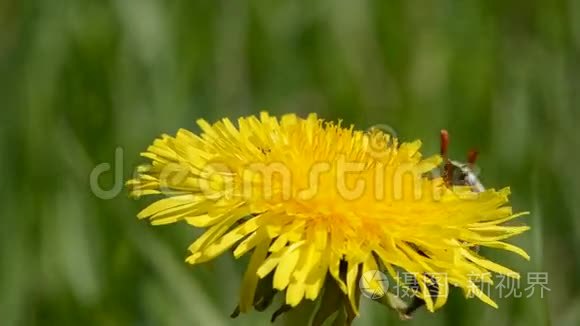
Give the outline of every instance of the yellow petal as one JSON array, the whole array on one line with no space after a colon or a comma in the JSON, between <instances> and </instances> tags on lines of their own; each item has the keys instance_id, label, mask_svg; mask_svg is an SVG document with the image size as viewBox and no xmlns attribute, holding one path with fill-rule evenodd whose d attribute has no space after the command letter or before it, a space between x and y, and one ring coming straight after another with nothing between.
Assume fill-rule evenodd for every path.
<instances>
[{"instance_id":1,"label":"yellow petal","mask_svg":"<svg viewBox=\"0 0 580 326\"><path fill-rule=\"evenodd\" d=\"M284 256L281 257L275 272L273 281L273 285L275 289L279 290L283 290L287 287L290 282L290 278L293 273L302 251L302 247L298 247L294 250L286 252Z\"/></svg>"},{"instance_id":2,"label":"yellow petal","mask_svg":"<svg viewBox=\"0 0 580 326\"><path fill-rule=\"evenodd\" d=\"M196 196L192 195L183 195L181 196L176 196L162 199L155 202L151 204L140 212L138 213L137 217L141 219L146 218L158 213L162 212L166 210L185 205L191 205L195 204L196 200Z\"/></svg>"},{"instance_id":3,"label":"yellow petal","mask_svg":"<svg viewBox=\"0 0 580 326\"><path fill-rule=\"evenodd\" d=\"M244 276L241 287L240 300L239 308L242 313L250 310L253 305L254 297L259 278L257 274L257 270L266 257L269 243L265 237L260 235L256 237L261 240L252 255Z\"/></svg>"},{"instance_id":4,"label":"yellow petal","mask_svg":"<svg viewBox=\"0 0 580 326\"><path fill-rule=\"evenodd\" d=\"M461 249L462 255L477 264L487 269L504 275L513 277L519 280L519 273L515 272L510 269L490 261L482 258L475 254L470 252L469 250Z\"/></svg>"}]
</instances>

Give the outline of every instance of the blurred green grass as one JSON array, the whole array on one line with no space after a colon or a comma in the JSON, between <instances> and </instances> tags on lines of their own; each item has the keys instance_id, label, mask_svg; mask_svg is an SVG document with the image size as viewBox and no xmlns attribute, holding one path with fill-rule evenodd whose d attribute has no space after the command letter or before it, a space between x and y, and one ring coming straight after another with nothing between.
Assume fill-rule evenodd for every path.
<instances>
[{"instance_id":1,"label":"blurred green grass","mask_svg":"<svg viewBox=\"0 0 580 326\"><path fill-rule=\"evenodd\" d=\"M252 312L233 321L227 317L237 302L237 290L245 262L223 257L210 267L191 268L183 262L186 247L198 233L178 225L153 228L134 218L143 203L127 199L125 191L106 201L92 193L88 178L94 167L103 162L114 164L116 147L123 148L122 174L109 172L99 180L105 190L128 178L140 160L137 154L162 132L173 133L181 127L197 130L193 121L201 117L211 120L225 116L233 118L267 109L273 114L317 112L326 119L342 119L362 129L381 122L395 127L401 139L423 139L426 154L438 151L437 131L446 127L452 134L452 156L460 158L472 145L480 149L484 183L491 187L512 186L514 208L533 212L526 220L534 229L515 241L527 249L533 258L530 264L507 254L486 253L518 270L548 272L550 291L544 299L498 299L499 311L474 300L464 300L459 293L453 294L448 305L436 314L421 312L406 325L576 325L580 324L580 179L577 174L580 144L580 1L574 0L427 2L416 1L288 1L272 2L123 0L111 1L71 0L5 0L0 2L0 146L1 150L0 263L0 317L3 325L68 324L128 325L264 325L270 316ZM378 305L363 301L363 313L356 325L399 324L396 316Z\"/></svg>"}]
</instances>

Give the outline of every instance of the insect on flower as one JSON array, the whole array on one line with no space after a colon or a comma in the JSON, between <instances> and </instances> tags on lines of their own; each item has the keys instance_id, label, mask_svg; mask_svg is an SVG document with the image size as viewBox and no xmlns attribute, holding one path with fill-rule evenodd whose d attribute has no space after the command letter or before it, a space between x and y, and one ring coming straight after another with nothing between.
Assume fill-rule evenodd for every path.
<instances>
[{"instance_id":1,"label":"insect on flower","mask_svg":"<svg viewBox=\"0 0 580 326\"><path fill-rule=\"evenodd\" d=\"M443 159L439 173L443 178L447 186L470 186L473 192L478 193L484 192L485 188L479 179L475 170L475 164L478 153L473 149L468 152L466 163L449 159L448 157L449 141L449 134L447 130L441 130L440 137L440 153ZM425 301L418 297L414 297L409 304L399 308L401 319L410 319L412 314L418 309L425 305ZM431 296L435 296L439 295L437 285L428 285ZM475 245L472 249L478 253L479 247ZM418 253L425 255L423 252Z\"/></svg>"},{"instance_id":2,"label":"insect on flower","mask_svg":"<svg viewBox=\"0 0 580 326\"><path fill-rule=\"evenodd\" d=\"M470 186L474 192L480 193L486 190L479 180L475 171L474 170L478 154L474 149L469 151L466 164L465 163L448 159L449 135L447 130L441 130L441 155L443 158L442 174L444 179L448 185L463 185Z\"/></svg>"},{"instance_id":3,"label":"insect on flower","mask_svg":"<svg viewBox=\"0 0 580 326\"><path fill-rule=\"evenodd\" d=\"M235 258L248 254L250 259L242 281L238 303L232 317L254 310L263 311L272 303L275 296L282 296L282 306L272 315L272 320L308 300L321 302L312 320L315 326L333 318L335 324L350 324L359 313L361 275L369 271L385 271L392 279L397 279L397 270L427 277L416 277L410 291L432 313L446 303L449 285L468 290L475 286L468 273L497 273L517 278L520 274L477 254L476 246L502 249L529 258L524 250L504 241L527 230L529 226L512 226L505 223L527 213L514 213L509 205L509 189L484 189L469 168L470 159L466 166L446 159L446 153L423 158L420 141L402 142L381 130L370 133L319 119L315 113L303 118L290 114L277 118L263 112L259 115L239 118L236 125L226 118L212 124L202 120L197 121L202 131L199 135L184 129L179 130L176 136L162 135L141 155L151 161L139 167L135 178L127 182L132 197L154 195L163 196L136 215L156 225L180 222L205 231L189 247L190 254L186 261L192 265L207 262L230 250ZM497 307L494 301L481 291L474 290L472 294L489 305ZM428 174L444 164L443 177ZM382 139L379 154L373 140L377 136ZM369 286L386 292L382 284L375 282ZM433 273L445 275L445 279L432 278ZM482 282L491 282L491 278L482 278Z\"/></svg>"}]
</instances>

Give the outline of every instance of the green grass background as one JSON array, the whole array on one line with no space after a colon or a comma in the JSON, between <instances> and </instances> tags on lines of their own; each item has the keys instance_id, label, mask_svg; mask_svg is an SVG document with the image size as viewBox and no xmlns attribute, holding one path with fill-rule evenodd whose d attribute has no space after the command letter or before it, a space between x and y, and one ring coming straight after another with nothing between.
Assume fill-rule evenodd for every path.
<instances>
[{"instance_id":1,"label":"green grass background","mask_svg":"<svg viewBox=\"0 0 580 326\"><path fill-rule=\"evenodd\" d=\"M152 227L134 217L147 201L131 201L124 190L107 200L96 197L91 189L88 176L99 163L115 164L115 148L121 148L124 155L118 170L101 174L100 185L106 190L131 177L132 169L143 160L137 155L157 136L183 127L197 131L195 119L234 118L268 109L272 114L316 112L326 119L342 119L362 129L377 123L391 124L404 140L423 139L425 154L438 151L438 130L446 127L452 135L452 156L460 159L471 146L480 149L483 182L490 187L512 186L514 208L533 212L525 219L534 229L514 241L532 254L530 263L506 252L484 251L488 256L524 272L549 272L549 291L544 298L498 299L499 311L454 292L446 306L434 315L421 310L413 321L401 323L395 314L365 299L357 325L580 325L580 180L578 173L580 145L580 0L499 1L495 0L440 1L298 1L24 0L0 0L0 325L267 325L270 314L251 313L230 321L245 260L235 261L227 254L210 266L190 267L184 263L187 245L200 233L184 225Z\"/></svg>"}]
</instances>

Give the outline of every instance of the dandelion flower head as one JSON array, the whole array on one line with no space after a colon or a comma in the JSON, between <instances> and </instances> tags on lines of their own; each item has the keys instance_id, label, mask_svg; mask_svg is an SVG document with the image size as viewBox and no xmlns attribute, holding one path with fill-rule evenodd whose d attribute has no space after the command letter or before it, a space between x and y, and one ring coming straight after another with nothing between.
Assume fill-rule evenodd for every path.
<instances>
[{"instance_id":1,"label":"dandelion flower head","mask_svg":"<svg viewBox=\"0 0 580 326\"><path fill-rule=\"evenodd\" d=\"M423 157L420 151L421 141L403 142L382 131L367 132L325 121L312 114L303 119L291 113L278 119L264 112L257 116L241 117L235 124L226 118L212 124L200 119L201 135L182 129L174 136L162 135L141 155L151 161L138 168L136 177L128 182L132 196L156 195L158 199L140 212L137 217L149 219L152 224L182 223L205 230L189 247L188 264L198 264L209 261L226 252L233 252L234 257L251 255L241 286L238 311L262 310L276 292L283 295L286 310L295 307L304 300L334 300L328 296L334 290L339 301L335 306L351 319L358 314L361 275L368 271L383 270L396 282L400 282L399 271L422 275L445 275L445 279L418 276L412 293L424 301L428 310L433 311L445 305L449 285L457 286L495 308L495 302L475 286L472 274L483 275L478 281L492 283L488 271L518 278L519 274L480 255L474 248L485 247L507 250L529 259L525 251L503 240L526 231L528 227L505 223L523 214L514 214L508 202L509 188L476 192L468 186L450 185L436 173L444 160L440 155ZM440 295L434 297L430 291L435 284ZM383 287L375 282L371 287Z\"/></svg>"}]
</instances>

